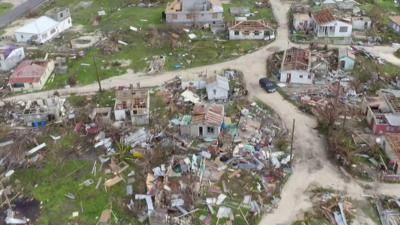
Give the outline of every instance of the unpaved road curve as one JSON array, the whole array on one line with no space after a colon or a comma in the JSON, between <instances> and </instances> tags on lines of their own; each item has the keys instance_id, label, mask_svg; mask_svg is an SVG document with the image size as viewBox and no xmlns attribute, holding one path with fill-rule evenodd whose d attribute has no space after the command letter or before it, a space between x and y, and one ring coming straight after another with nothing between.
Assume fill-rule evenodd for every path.
<instances>
[{"instance_id":1,"label":"unpaved road curve","mask_svg":"<svg viewBox=\"0 0 400 225\"><path fill-rule=\"evenodd\" d=\"M291 45L288 41L287 13L289 9L289 3L278 0L270 0L276 18L279 24L276 41L257 51L227 62L190 69L177 72L168 72L158 75L151 76L142 74L127 74L102 81L102 87L109 88L140 82L142 86L157 86L177 75L188 78L205 71L212 72L227 68L234 68L244 72L246 83L250 96L260 99L273 108L280 116L287 126L291 128L292 120L296 120L294 153L295 155L294 172L288 180L282 191L281 200L277 209L262 218L261 225L284 225L289 224L302 216L303 212L307 211L311 207L307 192L310 187L315 185L337 189L347 193L354 198L361 198L363 194L386 194L400 196L400 185L372 183L373 189L364 189L365 184L361 184L357 181L341 174L337 168L329 162L326 152L324 140L314 128L316 124L316 119L301 112L277 93L267 94L258 87L258 79L265 75L265 59L275 51L287 49ZM57 90L62 94L93 92L97 90L97 84L68 89ZM5 100L31 99L38 97L43 97L51 94L55 91L49 91L11 97ZM369 219L365 224L373 224Z\"/></svg>"}]
</instances>

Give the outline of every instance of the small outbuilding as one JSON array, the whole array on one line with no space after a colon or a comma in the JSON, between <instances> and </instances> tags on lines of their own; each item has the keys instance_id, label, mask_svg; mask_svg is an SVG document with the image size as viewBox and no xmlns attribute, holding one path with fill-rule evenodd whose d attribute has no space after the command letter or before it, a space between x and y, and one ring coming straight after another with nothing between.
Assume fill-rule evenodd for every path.
<instances>
[{"instance_id":1,"label":"small outbuilding","mask_svg":"<svg viewBox=\"0 0 400 225\"><path fill-rule=\"evenodd\" d=\"M358 30L367 30L371 28L372 21L371 21L370 17L363 16L359 16L357 17L352 17L352 25L353 29Z\"/></svg>"},{"instance_id":2,"label":"small outbuilding","mask_svg":"<svg viewBox=\"0 0 400 225\"><path fill-rule=\"evenodd\" d=\"M355 64L355 60L356 60L355 56L351 51L349 48L339 48L338 53L338 69L345 71L349 71L353 70Z\"/></svg>"},{"instance_id":3,"label":"small outbuilding","mask_svg":"<svg viewBox=\"0 0 400 225\"><path fill-rule=\"evenodd\" d=\"M208 99L209 100L224 100L228 99L229 93L229 82L228 78L221 76L217 75L209 78L206 81L206 88Z\"/></svg>"}]
</instances>

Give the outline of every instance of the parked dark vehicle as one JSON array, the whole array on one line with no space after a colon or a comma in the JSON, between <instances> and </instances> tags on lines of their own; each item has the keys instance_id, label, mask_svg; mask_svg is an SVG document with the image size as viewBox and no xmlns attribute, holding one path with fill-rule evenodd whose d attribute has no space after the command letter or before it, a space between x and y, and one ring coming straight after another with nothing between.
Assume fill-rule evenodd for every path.
<instances>
[{"instance_id":1,"label":"parked dark vehicle","mask_svg":"<svg viewBox=\"0 0 400 225\"><path fill-rule=\"evenodd\" d=\"M276 88L273 82L266 78L263 78L259 80L259 84L261 88L263 88L266 92L271 93L275 92L276 90Z\"/></svg>"}]
</instances>

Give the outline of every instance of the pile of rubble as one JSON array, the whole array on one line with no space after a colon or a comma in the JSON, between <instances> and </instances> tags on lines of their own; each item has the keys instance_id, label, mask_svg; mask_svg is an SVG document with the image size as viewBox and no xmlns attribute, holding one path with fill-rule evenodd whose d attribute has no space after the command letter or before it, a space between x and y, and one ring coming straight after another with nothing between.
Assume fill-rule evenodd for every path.
<instances>
[{"instance_id":1,"label":"pile of rubble","mask_svg":"<svg viewBox=\"0 0 400 225\"><path fill-rule=\"evenodd\" d=\"M242 76L238 71L226 70L220 77L209 83L207 78L189 82L176 78L153 90L138 87L118 88L113 107L93 108L89 105L82 108L73 108L65 103L65 99L55 96L48 99L16 103L7 107L14 108L2 116L12 129L20 127L28 132L22 137L15 137L11 132L9 138L0 143L0 148L18 148L22 152L12 151L14 158L8 156L9 151L2 151L2 163L7 163L10 172L18 168L15 162L25 165L33 164L46 157L48 142L39 143L34 139L28 139L29 132L38 132L59 124L65 130L69 130L85 140L85 146L71 146L78 156L88 157L93 161L92 175L80 182L80 186L98 188L103 187L107 191L118 185L126 185L126 194L123 205L140 221L148 220L152 224L192 224L198 221L210 225L213 220L228 221L242 220L251 225L261 213L272 210L278 204L281 187L291 170L290 162L292 157L286 147L282 148L276 144L278 139L286 139L287 132L280 119L277 115L259 104L249 102L240 94L245 92ZM100 216L99 221L110 221L112 213L112 209L105 209ZM50 137L56 142L65 136L51 133ZM66 198L73 200L77 193L64 193ZM156 118L153 117L166 109L168 113ZM80 210L72 213L72 218L79 217ZM207 88L218 89L208 92Z\"/></svg>"}]
</instances>

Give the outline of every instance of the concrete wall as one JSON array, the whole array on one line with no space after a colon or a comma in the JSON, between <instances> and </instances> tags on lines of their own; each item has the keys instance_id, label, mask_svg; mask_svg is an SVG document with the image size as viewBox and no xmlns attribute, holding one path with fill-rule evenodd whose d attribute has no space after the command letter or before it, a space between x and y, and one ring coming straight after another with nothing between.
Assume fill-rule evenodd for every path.
<instances>
[{"instance_id":1,"label":"concrete wall","mask_svg":"<svg viewBox=\"0 0 400 225\"><path fill-rule=\"evenodd\" d=\"M46 42L50 40L55 37L58 33L57 26L55 26L48 30L39 34L33 33L25 33L17 32L15 33L16 41L19 42L26 43L34 40L31 39L35 39L34 42L41 44Z\"/></svg>"},{"instance_id":2,"label":"concrete wall","mask_svg":"<svg viewBox=\"0 0 400 225\"><path fill-rule=\"evenodd\" d=\"M64 20L60 21L57 27L58 32L59 34L72 27L72 21L71 17L69 17Z\"/></svg>"},{"instance_id":3,"label":"concrete wall","mask_svg":"<svg viewBox=\"0 0 400 225\"><path fill-rule=\"evenodd\" d=\"M125 109L119 110L115 110L114 108L114 117L116 121L121 121L126 119L126 111Z\"/></svg>"},{"instance_id":4,"label":"concrete wall","mask_svg":"<svg viewBox=\"0 0 400 225\"><path fill-rule=\"evenodd\" d=\"M166 23L177 24L190 25L197 24L216 23L223 22L223 12L218 12L216 13L208 11L203 11L205 12L194 12L196 13L190 12L166 12Z\"/></svg>"},{"instance_id":5,"label":"concrete wall","mask_svg":"<svg viewBox=\"0 0 400 225\"><path fill-rule=\"evenodd\" d=\"M24 48L23 47L19 47L21 48L14 49L7 58L4 59L0 58L0 70L5 71L11 70L13 68L20 62L25 58Z\"/></svg>"},{"instance_id":6,"label":"concrete wall","mask_svg":"<svg viewBox=\"0 0 400 225\"><path fill-rule=\"evenodd\" d=\"M209 138L217 138L220 132L220 126L209 126L205 124L197 124L195 125L191 125L191 135L192 137ZM208 132L208 127L210 127L214 128L214 132L212 133ZM200 134L200 127L202 127L203 131L203 135L201 137Z\"/></svg>"},{"instance_id":7,"label":"concrete wall","mask_svg":"<svg viewBox=\"0 0 400 225\"><path fill-rule=\"evenodd\" d=\"M352 23L352 28L356 30L363 30L370 29L371 27L371 21L359 20L353 20Z\"/></svg>"},{"instance_id":8,"label":"concrete wall","mask_svg":"<svg viewBox=\"0 0 400 225\"><path fill-rule=\"evenodd\" d=\"M382 136L382 142L381 146L385 152L386 155L389 159L397 162L400 163L400 160L396 153L392 148L391 146L386 139L385 136ZM397 175L398 173L399 175L400 171L399 169Z\"/></svg>"},{"instance_id":9,"label":"concrete wall","mask_svg":"<svg viewBox=\"0 0 400 225\"><path fill-rule=\"evenodd\" d=\"M315 30L317 37L351 37L352 31L352 25L338 20L334 21L332 21L332 22L321 25L315 25ZM329 27L333 27L335 28L331 31L333 32L328 31L326 34L323 30L324 27L328 27L327 29L329 30ZM340 32L340 28L342 27L347 27L347 31L345 32Z\"/></svg>"},{"instance_id":10,"label":"concrete wall","mask_svg":"<svg viewBox=\"0 0 400 225\"><path fill-rule=\"evenodd\" d=\"M209 85L206 87L207 95L209 100L224 100L228 98L228 94L229 94L227 90L220 88L215 85Z\"/></svg>"},{"instance_id":11,"label":"concrete wall","mask_svg":"<svg viewBox=\"0 0 400 225\"><path fill-rule=\"evenodd\" d=\"M15 37L17 42L28 43L26 42L32 41L32 39L36 37L38 38L34 41L37 43L41 44L46 42L52 39L64 31L72 27L72 21L71 17L67 17L66 19L59 22L58 22L57 26L53 27L50 29L46 31L39 34L33 33L25 33L17 32L15 33Z\"/></svg>"},{"instance_id":12,"label":"concrete wall","mask_svg":"<svg viewBox=\"0 0 400 225\"><path fill-rule=\"evenodd\" d=\"M255 32L251 32L247 35L246 35L241 31L238 30L235 34L235 30L231 29L229 29L229 39L232 40L262 40L266 39L268 40L274 38L274 32L272 31L268 31L270 32L269 35L264 32L268 30L259 31L258 36Z\"/></svg>"},{"instance_id":13,"label":"concrete wall","mask_svg":"<svg viewBox=\"0 0 400 225\"><path fill-rule=\"evenodd\" d=\"M137 115L132 114L134 112L131 112L131 119L133 125L135 125L140 126L149 124L149 114Z\"/></svg>"},{"instance_id":14,"label":"concrete wall","mask_svg":"<svg viewBox=\"0 0 400 225\"><path fill-rule=\"evenodd\" d=\"M309 71L299 70L291 70L287 71L281 71L280 74L280 82L285 83L287 82L287 77L288 79L289 73L291 78L289 83L302 84L312 84L313 80L313 75L308 72ZM310 78L309 76L310 74Z\"/></svg>"},{"instance_id":15,"label":"concrete wall","mask_svg":"<svg viewBox=\"0 0 400 225\"><path fill-rule=\"evenodd\" d=\"M353 70L355 62L354 61L354 60L348 57L343 57L339 59L339 68L345 71L349 71ZM344 62L344 66L342 69L342 62Z\"/></svg>"}]
</instances>

